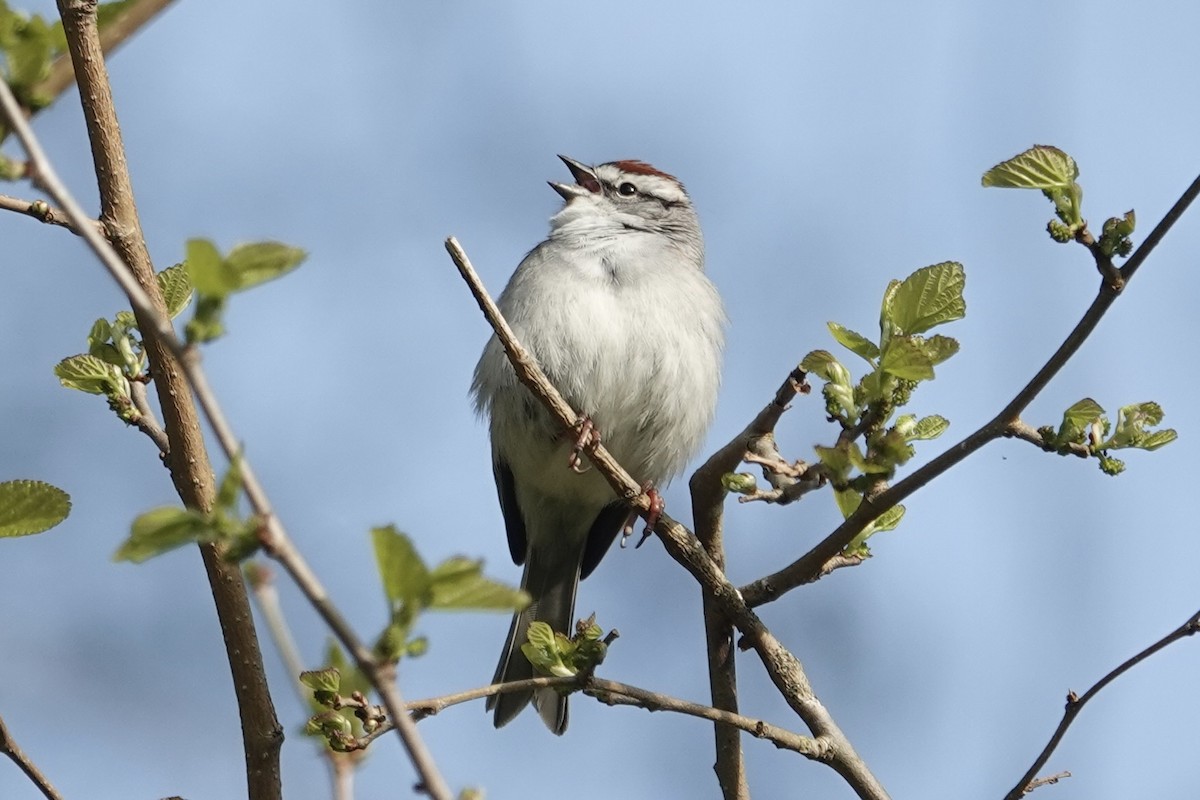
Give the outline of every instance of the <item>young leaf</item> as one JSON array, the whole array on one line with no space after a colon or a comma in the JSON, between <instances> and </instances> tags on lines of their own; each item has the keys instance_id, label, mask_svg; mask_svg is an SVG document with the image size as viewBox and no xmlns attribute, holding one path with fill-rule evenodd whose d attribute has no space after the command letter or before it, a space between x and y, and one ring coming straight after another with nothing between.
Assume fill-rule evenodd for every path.
<instances>
[{"instance_id":1,"label":"young leaf","mask_svg":"<svg viewBox=\"0 0 1200 800\"><path fill-rule=\"evenodd\" d=\"M239 288L236 276L223 259L216 247L211 241L203 239L192 239L187 241L185 252L185 266L191 284L200 294L221 299Z\"/></svg>"},{"instance_id":2,"label":"young leaf","mask_svg":"<svg viewBox=\"0 0 1200 800\"><path fill-rule=\"evenodd\" d=\"M993 167L983 175L982 185L986 187L1039 189L1048 190L1067 187L1075 181L1079 174L1077 164L1068 154L1056 147L1036 145L1031 148Z\"/></svg>"},{"instance_id":3,"label":"young leaf","mask_svg":"<svg viewBox=\"0 0 1200 800\"><path fill-rule=\"evenodd\" d=\"M934 377L933 365L923 346L909 337L894 337L885 344L880 360L880 369L898 378L915 381L928 380Z\"/></svg>"},{"instance_id":4,"label":"young leaf","mask_svg":"<svg viewBox=\"0 0 1200 800\"><path fill-rule=\"evenodd\" d=\"M482 562L461 557L455 557L441 563L430 572L431 590L430 609L479 609L512 611L524 609L531 600L525 592L485 578L482 574Z\"/></svg>"},{"instance_id":5,"label":"young leaf","mask_svg":"<svg viewBox=\"0 0 1200 800\"><path fill-rule=\"evenodd\" d=\"M965 282L965 273L961 264L954 262L944 262L919 269L909 276L893 291L889 288L889 294L885 298L884 315L896 332L908 335L921 333L939 325L965 317L966 308L963 293Z\"/></svg>"},{"instance_id":6,"label":"young leaf","mask_svg":"<svg viewBox=\"0 0 1200 800\"><path fill-rule=\"evenodd\" d=\"M1105 413L1103 408L1091 398L1085 398L1071 406L1064 412L1063 419L1057 438L1062 442L1081 442L1085 430L1096 421Z\"/></svg>"},{"instance_id":7,"label":"young leaf","mask_svg":"<svg viewBox=\"0 0 1200 800\"><path fill-rule=\"evenodd\" d=\"M37 480L13 480L0 483L0 538L30 535L45 531L61 523L69 514L71 507L69 494L54 486Z\"/></svg>"},{"instance_id":8,"label":"young leaf","mask_svg":"<svg viewBox=\"0 0 1200 800\"><path fill-rule=\"evenodd\" d=\"M307 255L303 250L275 242L267 241L236 246L227 256L226 262L236 277L238 289L246 289L281 276L299 266Z\"/></svg>"},{"instance_id":9,"label":"young leaf","mask_svg":"<svg viewBox=\"0 0 1200 800\"><path fill-rule=\"evenodd\" d=\"M114 554L114 560L139 563L188 543L213 541L216 537L216 532L203 514L187 509L176 507L160 507L144 513L133 521L130 535Z\"/></svg>"},{"instance_id":10,"label":"young leaf","mask_svg":"<svg viewBox=\"0 0 1200 800\"><path fill-rule=\"evenodd\" d=\"M917 337L930 360L931 364L935 366L947 360L958 352L960 348L958 341L953 338L938 334L924 339Z\"/></svg>"},{"instance_id":11,"label":"young leaf","mask_svg":"<svg viewBox=\"0 0 1200 800\"><path fill-rule=\"evenodd\" d=\"M574 671L565 664L562 657L562 649L570 647L569 642L563 634L554 632L546 622L536 621L531 623L527 633L527 642L521 645L521 650L537 672L548 675L561 677L575 675Z\"/></svg>"},{"instance_id":12,"label":"young leaf","mask_svg":"<svg viewBox=\"0 0 1200 800\"><path fill-rule=\"evenodd\" d=\"M800 368L805 371L816 375L824 380L848 386L850 374L830 352L822 350L815 350L808 353L800 363Z\"/></svg>"},{"instance_id":13,"label":"young leaf","mask_svg":"<svg viewBox=\"0 0 1200 800\"><path fill-rule=\"evenodd\" d=\"M90 354L80 354L63 359L53 370L63 386L92 394L128 394L128 384L118 367Z\"/></svg>"},{"instance_id":14,"label":"young leaf","mask_svg":"<svg viewBox=\"0 0 1200 800\"><path fill-rule=\"evenodd\" d=\"M193 295L193 290L186 266L181 263L167 268L156 275L156 280L171 319L176 318L187 306L191 302Z\"/></svg>"},{"instance_id":15,"label":"young leaf","mask_svg":"<svg viewBox=\"0 0 1200 800\"><path fill-rule=\"evenodd\" d=\"M377 564L386 596L394 607L404 604L413 604L423 607L427 605L431 584L430 573L408 537L390 525L373 529L372 534Z\"/></svg>"},{"instance_id":16,"label":"young leaf","mask_svg":"<svg viewBox=\"0 0 1200 800\"><path fill-rule=\"evenodd\" d=\"M315 693L322 692L334 694L340 692L341 682L341 675L337 667L328 667L323 669L303 672L298 676L300 683L307 687Z\"/></svg>"},{"instance_id":17,"label":"young leaf","mask_svg":"<svg viewBox=\"0 0 1200 800\"><path fill-rule=\"evenodd\" d=\"M1165 430L1156 431L1145 436L1136 447L1149 451L1153 451L1170 443L1177 439L1177 432L1173 429L1163 429Z\"/></svg>"},{"instance_id":18,"label":"young leaf","mask_svg":"<svg viewBox=\"0 0 1200 800\"><path fill-rule=\"evenodd\" d=\"M914 427L908 437L911 440L930 440L939 437L949 426L949 421L944 417L937 415L930 415L919 420Z\"/></svg>"},{"instance_id":19,"label":"young leaf","mask_svg":"<svg viewBox=\"0 0 1200 800\"><path fill-rule=\"evenodd\" d=\"M879 348L860 334L837 323L831 321L826 323L835 340L851 351L873 364L875 358L879 357Z\"/></svg>"}]
</instances>

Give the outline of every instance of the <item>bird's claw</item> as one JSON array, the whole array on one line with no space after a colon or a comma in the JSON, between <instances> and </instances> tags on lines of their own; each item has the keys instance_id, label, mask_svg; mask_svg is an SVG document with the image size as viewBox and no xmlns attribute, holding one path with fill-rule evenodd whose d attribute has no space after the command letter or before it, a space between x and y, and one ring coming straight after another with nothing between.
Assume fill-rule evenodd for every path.
<instances>
[{"instance_id":1,"label":"bird's claw","mask_svg":"<svg viewBox=\"0 0 1200 800\"><path fill-rule=\"evenodd\" d=\"M578 433L568 460L568 467L577 474L581 474L587 471L588 467L581 466L583 450L590 445L597 446L601 443L601 434L588 415L582 415L576 425Z\"/></svg>"}]
</instances>

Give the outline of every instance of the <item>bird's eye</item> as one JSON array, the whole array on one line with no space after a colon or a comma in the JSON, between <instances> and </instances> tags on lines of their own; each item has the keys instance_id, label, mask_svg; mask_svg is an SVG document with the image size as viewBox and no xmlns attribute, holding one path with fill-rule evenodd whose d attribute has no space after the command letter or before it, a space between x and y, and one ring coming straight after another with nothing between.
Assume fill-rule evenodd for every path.
<instances>
[{"instance_id":1,"label":"bird's eye","mask_svg":"<svg viewBox=\"0 0 1200 800\"><path fill-rule=\"evenodd\" d=\"M618 192L620 195L628 197L637 194L637 187L633 184L629 182L624 182L618 186Z\"/></svg>"}]
</instances>

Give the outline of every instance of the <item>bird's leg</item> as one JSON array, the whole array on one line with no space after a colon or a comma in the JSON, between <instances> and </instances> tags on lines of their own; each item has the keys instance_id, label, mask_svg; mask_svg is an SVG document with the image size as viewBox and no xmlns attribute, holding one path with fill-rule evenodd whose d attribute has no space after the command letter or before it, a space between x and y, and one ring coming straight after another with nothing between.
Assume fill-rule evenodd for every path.
<instances>
[{"instance_id":1,"label":"bird's leg","mask_svg":"<svg viewBox=\"0 0 1200 800\"><path fill-rule=\"evenodd\" d=\"M590 417L584 413L579 419L575 426L578 432L575 442L568 460L568 467L577 474L581 474L587 471L588 467L581 467L582 461L581 456L585 447L592 445L599 445L601 441L601 433L594 425Z\"/></svg>"}]
</instances>

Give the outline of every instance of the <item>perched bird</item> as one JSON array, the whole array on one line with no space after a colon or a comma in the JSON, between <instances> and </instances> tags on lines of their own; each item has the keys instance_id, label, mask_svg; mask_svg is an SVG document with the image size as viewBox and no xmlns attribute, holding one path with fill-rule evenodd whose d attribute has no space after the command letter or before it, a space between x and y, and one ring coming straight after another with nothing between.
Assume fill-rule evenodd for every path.
<instances>
[{"instance_id":1,"label":"perched bird","mask_svg":"<svg viewBox=\"0 0 1200 800\"><path fill-rule=\"evenodd\" d=\"M617 161L590 167L560 155L576 182L549 184L566 202L550 220L550 235L524 258L497 301L518 339L565 398L603 438L603 444L637 481L660 485L677 475L698 449L712 417L719 384L725 317L719 294L703 272L704 250L698 219L689 196L676 178L638 160ZM498 682L533 678L533 668L521 650L531 621L545 621L556 631L571 634L578 581L592 572L632 514L595 469L570 470L579 456L574 433L564 432L518 380L495 335L487 344L475 371L472 389L478 411L489 420L494 474L513 562L525 565L521 586L532 597L531 605L514 616L493 681ZM512 720L531 699L547 727L562 735L568 722L567 699L551 689L493 695L488 702L497 728Z\"/></svg>"}]
</instances>

